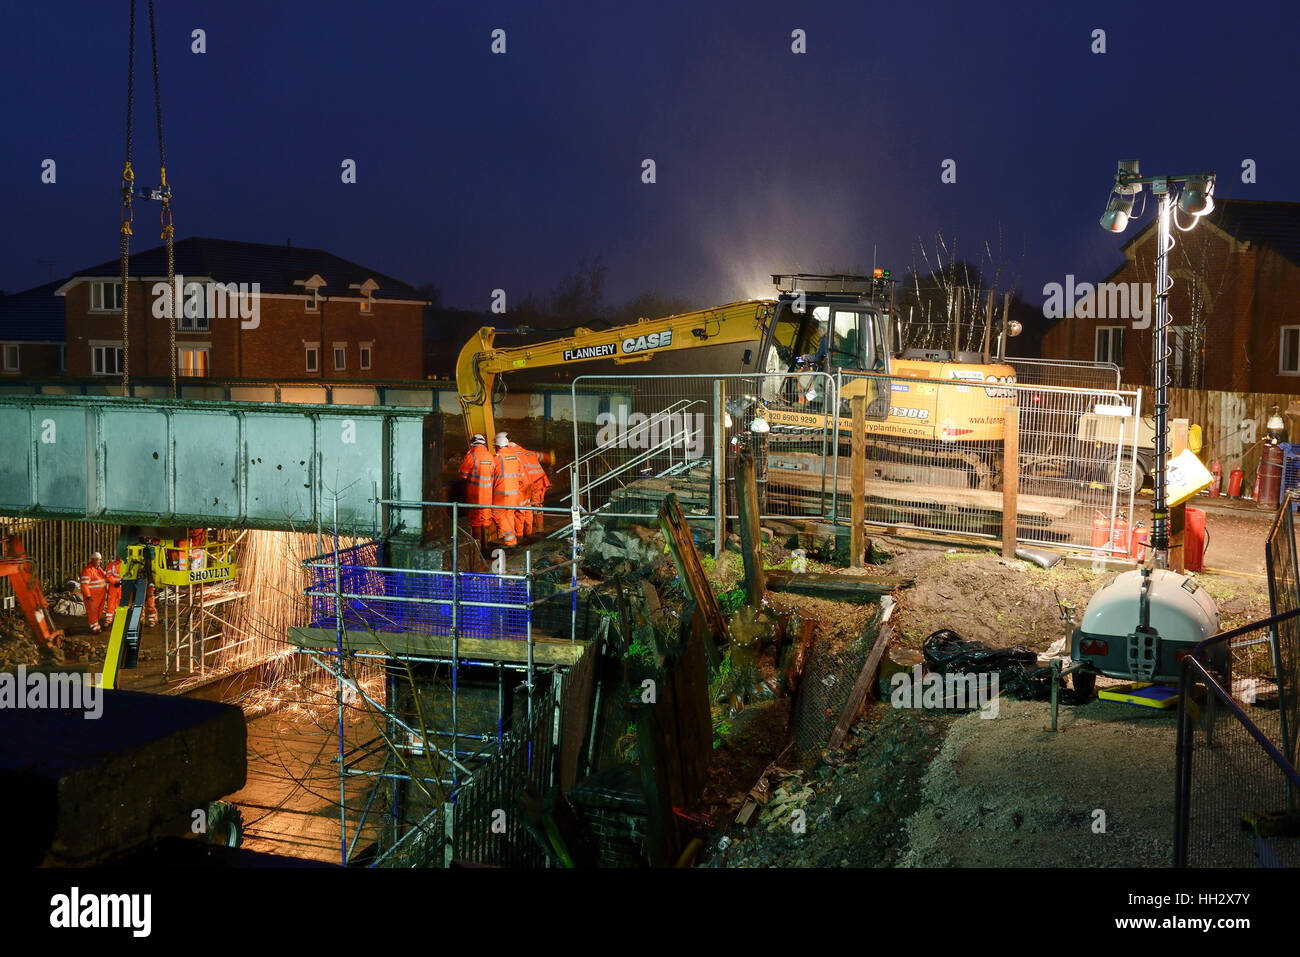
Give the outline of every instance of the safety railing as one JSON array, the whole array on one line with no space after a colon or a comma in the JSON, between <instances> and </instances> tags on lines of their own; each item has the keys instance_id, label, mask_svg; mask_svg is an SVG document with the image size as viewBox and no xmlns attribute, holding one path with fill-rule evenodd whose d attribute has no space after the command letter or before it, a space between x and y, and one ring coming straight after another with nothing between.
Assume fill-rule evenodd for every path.
<instances>
[{"instance_id":1,"label":"safety railing","mask_svg":"<svg viewBox=\"0 0 1300 957\"><path fill-rule=\"evenodd\" d=\"M834 489L825 463L833 458L834 379L824 372L781 374L580 376L573 383L575 409L578 390L602 395L594 423L574 417L575 470L571 495L583 515L653 520L669 490L676 493L688 518L698 523L715 523L719 514L737 515L730 465L741 445L749 447L760 460L760 497L765 518L827 518Z\"/></svg>"},{"instance_id":2,"label":"safety railing","mask_svg":"<svg viewBox=\"0 0 1300 957\"><path fill-rule=\"evenodd\" d=\"M1217 635L1198 644L1184 661L1180 681L1175 820L1175 863L1179 866L1300 866L1300 778L1296 770L1296 740L1297 658L1300 654L1300 578L1291 493L1281 504L1266 541L1265 553L1270 595L1271 617Z\"/></svg>"},{"instance_id":3,"label":"safety railing","mask_svg":"<svg viewBox=\"0 0 1300 957\"><path fill-rule=\"evenodd\" d=\"M1300 791L1300 774L1266 729L1277 706L1277 695L1262 694L1256 677L1241 677L1210 664L1216 657L1251 668L1252 650L1268 640L1278 626L1300 618L1300 608L1209 638L1181 661L1175 782L1174 865L1180 867L1300 867L1300 817L1296 802ZM1221 653L1225 645L1231 649L1230 659Z\"/></svg>"},{"instance_id":4,"label":"safety railing","mask_svg":"<svg viewBox=\"0 0 1300 957\"><path fill-rule=\"evenodd\" d=\"M1278 706L1279 737L1284 754L1293 765L1300 763L1300 747L1297 742L1300 732L1300 618L1289 618L1277 624L1272 632L1272 664L1279 695ZM1270 607L1274 614L1300 609L1300 564L1297 559L1295 512L1296 493L1289 491L1280 505L1266 543L1266 563L1269 583Z\"/></svg>"}]
</instances>

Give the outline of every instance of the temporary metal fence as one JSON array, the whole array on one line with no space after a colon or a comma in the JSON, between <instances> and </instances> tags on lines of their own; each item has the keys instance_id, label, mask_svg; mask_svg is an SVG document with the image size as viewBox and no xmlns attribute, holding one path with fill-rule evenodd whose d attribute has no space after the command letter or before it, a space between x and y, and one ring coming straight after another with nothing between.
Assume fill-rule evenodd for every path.
<instances>
[{"instance_id":1,"label":"temporary metal fence","mask_svg":"<svg viewBox=\"0 0 1300 957\"><path fill-rule=\"evenodd\" d=\"M995 539L1002 536L1005 482L1016 481L1017 540L1024 543L1067 547L1076 550L1129 554L1131 544L1127 529L1136 487L1130 477L1137 464L1135 440L1140 413L1138 393L982 381L975 372L970 379L940 380L841 372L838 387L842 415L836 442L836 513L840 521L849 520L852 460L851 421L843 415L854 394L866 395L866 518L869 523ZM1004 459L1007 413L1017 409L1017 464L1013 474Z\"/></svg>"},{"instance_id":2,"label":"temporary metal fence","mask_svg":"<svg viewBox=\"0 0 1300 957\"><path fill-rule=\"evenodd\" d=\"M1093 362L1081 360L1052 359L1007 356L1004 361L1015 369L1017 383L1029 385L1050 385L1079 388L1117 390L1121 389L1121 370L1116 364L1108 362Z\"/></svg>"},{"instance_id":3,"label":"temporary metal fence","mask_svg":"<svg viewBox=\"0 0 1300 957\"><path fill-rule=\"evenodd\" d=\"M593 423L574 416L575 451L571 498L583 515L652 521L668 492L675 492L688 518L717 532L721 500L728 519L736 517L732 463L742 445L756 454L763 518L849 521L852 462L851 396L867 393L867 522L892 526L999 539L1002 528L1006 409L1018 409L1017 536L1021 542L1128 556L1134 550L1128 529L1143 468L1137 450L1141 413L1139 392L985 381L979 372L958 373L965 378L937 380L854 372L715 376L691 375L578 377L574 387L599 394L600 412Z\"/></svg>"}]
</instances>

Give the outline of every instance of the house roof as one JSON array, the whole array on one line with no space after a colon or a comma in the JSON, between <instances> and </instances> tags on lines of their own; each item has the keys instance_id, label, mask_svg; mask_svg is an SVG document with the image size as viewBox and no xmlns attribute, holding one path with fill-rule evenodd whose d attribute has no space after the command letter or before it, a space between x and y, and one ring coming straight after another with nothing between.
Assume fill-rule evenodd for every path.
<instances>
[{"instance_id":1,"label":"house roof","mask_svg":"<svg viewBox=\"0 0 1300 957\"><path fill-rule=\"evenodd\" d=\"M191 237L174 243L174 273L209 278L218 282L258 283L263 294L303 294L304 286L295 284L319 274L326 282L321 291L324 296L360 298L361 293L352 287L373 279L378 285L375 298L423 301L427 298L409 284L319 249L275 245L198 237ZM130 266L132 276L166 276L165 246L160 246L132 254ZM120 260L112 260L74 273L67 284L83 278L112 277L120 275Z\"/></svg>"},{"instance_id":2,"label":"house roof","mask_svg":"<svg viewBox=\"0 0 1300 957\"><path fill-rule=\"evenodd\" d=\"M64 338L64 301L54 292L62 283L57 281L13 294L0 296L0 340L12 342L62 342Z\"/></svg>"},{"instance_id":3,"label":"house roof","mask_svg":"<svg viewBox=\"0 0 1300 957\"><path fill-rule=\"evenodd\" d=\"M1300 265L1300 203L1262 200L1215 199L1215 210L1205 220L1236 240L1268 247L1296 265ZM1126 252L1130 246L1144 239L1157 226L1154 219L1149 222L1122 247ZM1124 268L1122 263L1115 271Z\"/></svg>"}]
</instances>

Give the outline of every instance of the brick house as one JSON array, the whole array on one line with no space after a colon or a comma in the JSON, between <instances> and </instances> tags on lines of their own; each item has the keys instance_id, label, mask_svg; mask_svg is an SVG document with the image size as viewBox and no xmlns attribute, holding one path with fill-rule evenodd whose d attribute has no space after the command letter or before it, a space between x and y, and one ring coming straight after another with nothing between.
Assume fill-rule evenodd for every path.
<instances>
[{"instance_id":1,"label":"brick house","mask_svg":"<svg viewBox=\"0 0 1300 957\"><path fill-rule=\"evenodd\" d=\"M52 282L25 291L9 295L0 295L0 382L13 377L44 377L61 375L63 369L64 341L64 322L63 301L54 294L60 282Z\"/></svg>"},{"instance_id":2,"label":"brick house","mask_svg":"<svg viewBox=\"0 0 1300 957\"><path fill-rule=\"evenodd\" d=\"M177 300L176 357L178 376L232 379L320 380L424 379L423 326L424 297L411 285L321 250L192 237L174 244L175 275L184 279ZM120 261L114 260L78 272L54 290L65 302L66 374L76 377L120 377L123 363L123 333ZM127 300L129 375L134 379L168 379L171 373L164 246L133 254Z\"/></svg>"},{"instance_id":3,"label":"brick house","mask_svg":"<svg viewBox=\"0 0 1300 957\"><path fill-rule=\"evenodd\" d=\"M1174 283L1169 297L1171 386L1238 392L1300 393L1300 203L1216 199L1216 209L1188 232L1174 231L1175 246L1170 254L1169 271ZM1151 327L1113 308L1116 300L1108 293L1080 297L1073 318L1059 318L1043 336L1042 357L1114 361L1123 368L1123 382L1150 385L1153 360ZM1102 281L1138 292L1137 284L1154 284L1157 231L1153 217L1122 248L1126 261ZM1112 302L1109 312L1102 299ZM1153 303L1148 292L1141 297Z\"/></svg>"}]
</instances>

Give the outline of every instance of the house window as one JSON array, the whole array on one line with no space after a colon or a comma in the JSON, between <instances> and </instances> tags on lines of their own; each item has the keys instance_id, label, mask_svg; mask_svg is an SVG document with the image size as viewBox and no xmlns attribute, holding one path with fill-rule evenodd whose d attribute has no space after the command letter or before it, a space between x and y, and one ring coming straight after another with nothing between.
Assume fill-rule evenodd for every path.
<instances>
[{"instance_id":1,"label":"house window","mask_svg":"<svg viewBox=\"0 0 1300 957\"><path fill-rule=\"evenodd\" d=\"M209 347L184 347L178 348L178 375L185 376L204 377L208 376L210 371L209 356Z\"/></svg>"},{"instance_id":2,"label":"house window","mask_svg":"<svg viewBox=\"0 0 1300 957\"><path fill-rule=\"evenodd\" d=\"M319 371L319 346L315 343L305 344L305 370L309 373L315 373Z\"/></svg>"},{"instance_id":3,"label":"house window","mask_svg":"<svg viewBox=\"0 0 1300 957\"><path fill-rule=\"evenodd\" d=\"M20 365L20 350L18 344L5 344L3 347L3 371L8 372L15 372L19 371Z\"/></svg>"},{"instance_id":4,"label":"house window","mask_svg":"<svg viewBox=\"0 0 1300 957\"><path fill-rule=\"evenodd\" d=\"M123 350L121 346L103 345L92 346L92 370L94 375L120 375L123 367Z\"/></svg>"},{"instance_id":5,"label":"house window","mask_svg":"<svg viewBox=\"0 0 1300 957\"><path fill-rule=\"evenodd\" d=\"M1095 358L1097 362L1111 362L1120 368L1124 368L1124 326L1101 326L1096 328L1095 351Z\"/></svg>"},{"instance_id":6,"label":"house window","mask_svg":"<svg viewBox=\"0 0 1300 957\"><path fill-rule=\"evenodd\" d=\"M1280 326L1281 343L1279 365L1279 373L1286 375L1300 375L1300 326Z\"/></svg>"},{"instance_id":7,"label":"house window","mask_svg":"<svg viewBox=\"0 0 1300 957\"><path fill-rule=\"evenodd\" d=\"M306 294L306 312L317 312L319 309L319 298L318 289L314 288L308 288Z\"/></svg>"},{"instance_id":8,"label":"house window","mask_svg":"<svg viewBox=\"0 0 1300 957\"><path fill-rule=\"evenodd\" d=\"M372 357L372 344L368 342L360 344L360 351L359 366L361 370L370 370Z\"/></svg>"},{"instance_id":9,"label":"house window","mask_svg":"<svg viewBox=\"0 0 1300 957\"><path fill-rule=\"evenodd\" d=\"M333 343L333 367L335 371L342 371L346 370L346 343L338 342Z\"/></svg>"},{"instance_id":10,"label":"house window","mask_svg":"<svg viewBox=\"0 0 1300 957\"><path fill-rule=\"evenodd\" d=\"M117 281L97 281L91 283L91 309L95 311L108 311L121 310L121 299L120 295L121 283Z\"/></svg>"},{"instance_id":11,"label":"house window","mask_svg":"<svg viewBox=\"0 0 1300 957\"><path fill-rule=\"evenodd\" d=\"M182 331L208 331L210 327L207 312L207 301L206 290L198 284L193 284L197 287L195 295L190 295L189 291L190 287L187 283L187 289L182 296L180 309L177 316L177 330Z\"/></svg>"},{"instance_id":12,"label":"house window","mask_svg":"<svg viewBox=\"0 0 1300 957\"><path fill-rule=\"evenodd\" d=\"M367 293L360 303L360 312L363 314L369 314L372 312L373 304L373 297Z\"/></svg>"}]
</instances>

